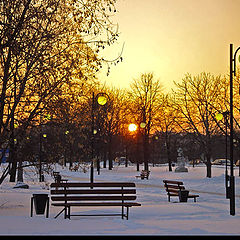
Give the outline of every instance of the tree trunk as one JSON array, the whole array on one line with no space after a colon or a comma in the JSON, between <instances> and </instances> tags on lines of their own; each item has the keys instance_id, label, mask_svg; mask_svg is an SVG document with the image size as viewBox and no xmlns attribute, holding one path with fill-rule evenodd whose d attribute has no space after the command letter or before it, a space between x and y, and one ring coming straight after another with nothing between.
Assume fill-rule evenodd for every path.
<instances>
[{"instance_id":1,"label":"tree trunk","mask_svg":"<svg viewBox=\"0 0 240 240\"><path fill-rule=\"evenodd\" d=\"M113 165L112 162L112 138L113 137L109 136L108 147L108 154L109 166L109 170L112 170Z\"/></svg>"},{"instance_id":2,"label":"tree trunk","mask_svg":"<svg viewBox=\"0 0 240 240\"><path fill-rule=\"evenodd\" d=\"M13 117L11 118L10 127L11 134L10 139L10 148L9 155L10 169L10 173L9 171L10 177L10 182L15 182L16 178L17 161L16 160L15 155L14 132L14 119Z\"/></svg>"},{"instance_id":3,"label":"tree trunk","mask_svg":"<svg viewBox=\"0 0 240 240\"><path fill-rule=\"evenodd\" d=\"M205 177L211 178L211 147L210 143L207 144L207 148L206 161L207 159L206 163L207 171L207 176Z\"/></svg>"},{"instance_id":4,"label":"tree trunk","mask_svg":"<svg viewBox=\"0 0 240 240\"><path fill-rule=\"evenodd\" d=\"M103 168L106 168L107 159L106 161L107 157L107 153L105 145L104 146L103 159Z\"/></svg>"},{"instance_id":5,"label":"tree trunk","mask_svg":"<svg viewBox=\"0 0 240 240\"><path fill-rule=\"evenodd\" d=\"M22 160L20 160L18 164L18 168L17 179L18 182L23 182L23 171L22 164Z\"/></svg>"},{"instance_id":6,"label":"tree trunk","mask_svg":"<svg viewBox=\"0 0 240 240\"><path fill-rule=\"evenodd\" d=\"M211 163L210 158L207 158L206 166L207 168L207 176L205 177L211 178Z\"/></svg>"},{"instance_id":7,"label":"tree trunk","mask_svg":"<svg viewBox=\"0 0 240 240\"><path fill-rule=\"evenodd\" d=\"M168 161L169 170L171 173L172 169L172 163L170 155L170 142L167 135L166 135L165 139L167 151L167 155Z\"/></svg>"},{"instance_id":8,"label":"tree trunk","mask_svg":"<svg viewBox=\"0 0 240 240\"><path fill-rule=\"evenodd\" d=\"M148 171L149 169L148 163L149 161L149 150L148 152L149 148L149 141L148 136L146 133L144 136L143 145L143 149L144 165L144 170Z\"/></svg>"},{"instance_id":9,"label":"tree trunk","mask_svg":"<svg viewBox=\"0 0 240 240\"><path fill-rule=\"evenodd\" d=\"M211 162L212 150L211 146L212 142L211 143L211 138L210 134L207 134L206 149L206 157L207 163L206 161L207 173L207 177L210 178L211 178Z\"/></svg>"},{"instance_id":10,"label":"tree trunk","mask_svg":"<svg viewBox=\"0 0 240 240\"><path fill-rule=\"evenodd\" d=\"M10 180L8 181L12 182L15 182L16 178L16 174L17 164L16 160L13 160L12 164L11 162L10 175Z\"/></svg>"}]
</instances>

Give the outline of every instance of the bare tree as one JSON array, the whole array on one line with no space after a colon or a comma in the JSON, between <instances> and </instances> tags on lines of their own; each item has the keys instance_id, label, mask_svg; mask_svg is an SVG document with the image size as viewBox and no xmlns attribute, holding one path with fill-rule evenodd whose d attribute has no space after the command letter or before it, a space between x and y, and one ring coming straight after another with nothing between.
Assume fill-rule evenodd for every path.
<instances>
[{"instance_id":1,"label":"bare tree","mask_svg":"<svg viewBox=\"0 0 240 240\"><path fill-rule=\"evenodd\" d=\"M206 160L205 163L207 167L207 177L211 178L211 168L212 146L212 138L218 129L216 123L215 118L215 114L219 112L223 107L223 95L220 93L225 92L226 87L226 83L223 78L219 76L215 77L209 73L202 73L196 76L191 76L190 74L186 74L185 78L181 82L176 84L177 88L173 93L175 96L175 109L179 112L179 116L177 122L182 131L196 134L197 140L203 147Z\"/></svg>"},{"instance_id":2,"label":"bare tree","mask_svg":"<svg viewBox=\"0 0 240 240\"><path fill-rule=\"evenodd\" d=\"M61 0L20 0L12 1L0 0L0 7L1 12L0 21L0 52L1 50L0 62L0 144L11 145L11 153L10 158L15 167L13 146L14 132L14 123L18 121L18 126L22 125L26 128L38 115L42 113L50 99L66 90L67 86L94 78L96 73L102 66L104 59L99 55L101 50L106 46L113 44L117 40L118 34L118 27L110 21L112 12L116 11L115 6L115 1L105 0L90 0L86 1L80 0L76 1L72 0L67 1ZM15 178L13 173L12 181Z\"/></svg>"},{"instance_id":3,"label":"bare tree","mask_svg":"<svg viewBox=\"0 0 240 240\"><path fill-rule=\"evenodd\" d=\"M149 137L154 123L154 119L158 111L159 104L161 93L162 88L159 80L155 80L153 73L144 73L146 74L141 74L140 78L133 81L131 85L131 89L128 94L129 96L129 100L131 104L130 106L132 114L137 120L139 127L142 122L143 131L142 133L143 135L143 149L144 169L148 171L149 154L150 156L149 147Z\"/></svg>"},{"instance_id":4,"label":"bare tree","mask_svg":"<svg viewBox=\"0 0 240 240\"><path fill-rule=\"evenodd\" d=\"M159 106L159 110L156 116L155 125L156 130L161 129L159 130L163 133L165 144L166 144L168 163L169 167L169 171L172 171L171 147L171 143L170 139L172 134L178 132L179 128L177 125L176 120L178 117L179 112L175 109L174 104L174 99L172 95L168 94L164 94L161 98L161 102Z\"/></svg>"}]
</instances>

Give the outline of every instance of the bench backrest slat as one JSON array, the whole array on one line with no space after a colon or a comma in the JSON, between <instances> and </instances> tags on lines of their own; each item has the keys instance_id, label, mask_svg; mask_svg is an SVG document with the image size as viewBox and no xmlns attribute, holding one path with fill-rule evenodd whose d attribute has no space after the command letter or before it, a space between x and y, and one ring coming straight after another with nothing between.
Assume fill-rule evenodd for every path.
<instances>
[{"instance_id":1,"label":"bench backrest slat","mask_svg":"<svg viewBox=\"0 0 240 240\"><path fill-rule=\"evenodd\" d=\"M167 189L185 189L185 187L181 185L169 185L169 184L165 186Z\"/></svg>"},{"instance_id":2,"label":"bench backrest slat","mask_svg":"<svg viewBox=\"0 0 240 240\"><path fill-rule=\"evenodd\" d=\"M179 181L167 180L163 180L164 183L169 184L167 183L172 184L176 184L183 185L183 182Z\"/></svg>"},{"instance_id":3,"label":"bench backrest slat","mask_svg":"<svg viewBox=\"0 0 240 240\"><path fill-rule=\"evenodd\" d=\"M136 189L67 189L67 193L68 195L73 194L136 194ZM60 195L65 194L66 190L62 189L54 190L56 189L52 190L51 189L51 194L54 195Z\"/></svg>"},{"instance_id":4,"label":"bench backrest slat","mask_svg":"<svg viewBox=\"0 0 240 240\"><path fill-rule=\"evenodd\" d=\"M88 188L92 187L94 188L101 187L135 187L135 183L129 182L100 182L92 183L80 182L82 183L76 182L72 182L68 183L51 183L50 187L90 187Z\"/></svg>"},{"instance_id":5,"label":"bench backrest slat","mask_svg":"<svg viewBox=\"0 0 240 240\"><path fill-rule=\"evenodd\" d=\"M183 182L179 181L167 180L163 180L165 188L168 193L178 193L180 189L181 190L183 190L186 188L183 186Z\"/></svg>"}]
</instances>

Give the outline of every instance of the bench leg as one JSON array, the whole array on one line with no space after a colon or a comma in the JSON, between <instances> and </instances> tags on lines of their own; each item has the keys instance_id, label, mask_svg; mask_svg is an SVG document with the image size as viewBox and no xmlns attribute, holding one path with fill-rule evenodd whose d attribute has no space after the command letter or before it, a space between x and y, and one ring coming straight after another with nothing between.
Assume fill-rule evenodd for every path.
<instances>
[{"instance_id":1,"label":"bench leg","mask_svg":"<svg viewBox=\"0 0 240 240\"><path fill-rule=\"evenodd\" d=\"M70 219L70 206L66 207L68 208L67 218Z\"/></svg>"},{"instance_id":2,"label":"bench leg","mask_svg":"<svg viewBox=\"0 0 240 240\"><path fill-rule=\"evenodd\" d=\"M126 220L128 220L129 208L129 206L126 206L126 214L124 214L124 206L122 206L122 214L121 215L123 220L125 216Z\"/></svg>"},{"instance_id":3,"label":"bench leg","mask_svg":"<svg viewBox=\"0 0 240 240\"><path fill-rule=\"evenodd\" d=\"M65 207L54 217L55 218L57 218L64 210L65 212Z\"/></svg>"},{"instance_id":4,"label":"bench leg","mask_svg":"<svg viewBox=\"0 0 240 240\"><path fill-rule=\"evenodd\" d=\"M125 206L126 208L126 214L124 214L124 206L122 206L122 214L121 215L123 220L124 218L125 217L128 221L129 207L130 206Z\"/></svg>"},{"instance_id":5,"label":"bench leg","mask_svg":"<svg viewBox=\"0 0 240 240\"><path fill-rule=\"evenodd\" d=\"M33 215L33 197L31 197L31 218Z\"/></svg>"},{"instance_id":6,"label":"bench leg","mask_svg":"<svg viewBox=\"0 0 240 240\"><path fill-rule=\"evenodd\" d=\"M127 221L128 219L129 207L127 207L127 212L126 217Z\"/></svg>"},{"instance_id":7,"label":"bench leg","mask_svg":"<svg viewBox=\"0 0 240 240\"><path fill-rule=\"evenodd\" d=\"M47 204L46 217L47 219L49 216L49 197L47 200Z\"/></svg>"},{"instance_id":8,"label":"bench leg","mask_svg":"<svg viewBox=\"0 0 240 240\"><path fill-rule=\"evenodd\" d=\"M67 207L65 207L64 210L64 219L68 218L67 217Z\"/></svg>"}]
</instances>

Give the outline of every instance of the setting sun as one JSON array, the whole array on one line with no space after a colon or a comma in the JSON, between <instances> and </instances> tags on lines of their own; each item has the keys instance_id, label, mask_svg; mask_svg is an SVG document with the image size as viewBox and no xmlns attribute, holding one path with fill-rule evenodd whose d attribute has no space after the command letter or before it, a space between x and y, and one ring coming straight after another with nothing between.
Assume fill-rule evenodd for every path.
<instances>
[{"instance_id":1,"label":"setting sun","mask_svg":"<svg viewBox=\"0 0 240 240\"><path fill-rule=\"evenodd\" d=\"M128 129L130 132L136 131L137 129L137 125L132 123L133 124L129 124Z\"/></svg>"}]
</instances>

